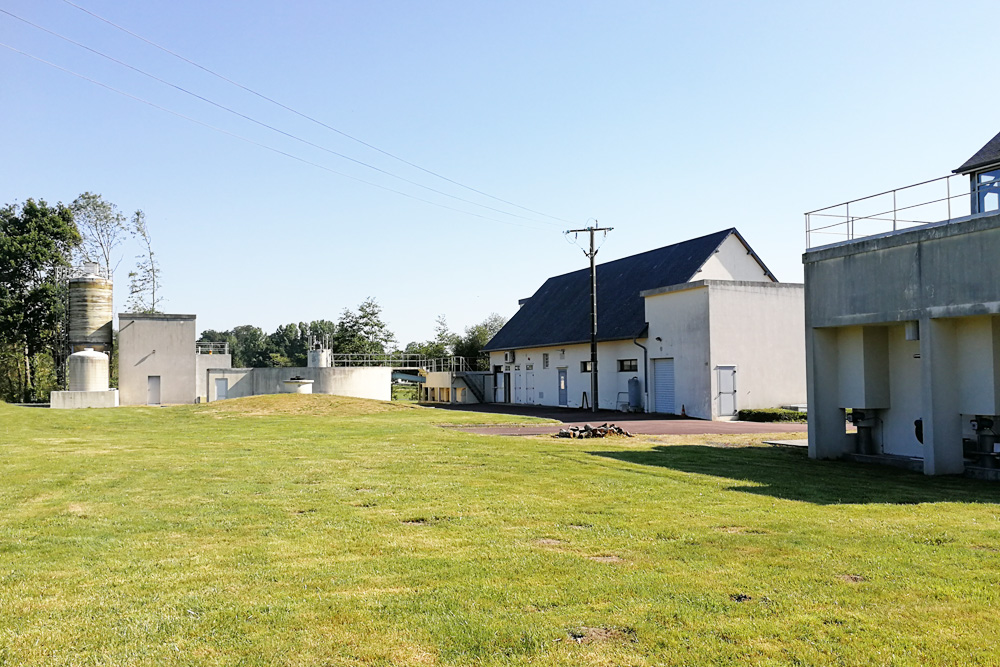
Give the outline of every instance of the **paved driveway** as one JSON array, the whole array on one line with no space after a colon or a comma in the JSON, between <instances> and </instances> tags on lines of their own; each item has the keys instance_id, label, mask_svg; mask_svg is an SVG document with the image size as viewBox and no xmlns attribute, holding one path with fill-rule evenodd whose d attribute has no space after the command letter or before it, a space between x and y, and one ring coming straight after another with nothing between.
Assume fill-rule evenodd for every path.
<instances>
[{"instance_id":1,"label":"paved driveway","mask_svg":"<svg viewBox=\"0 0 1000 667\"><path fill-rule=\"evenodd\" d=\"M769 433L806 433L807 425L803 423L768 423L725 421L712 421L683 418L657 414L631 414L612 411L600 411L596 413L574 409L501 404L447 405L430 405L443 410L519 415L558 420L559 424L537 424L482 426L462 426L460 430L475 433L499 435L541 435L557 433L560 429L587 424L598 425L605 423L613 423L635 434L650 435L744 434Z\"/></svg>"}]
</instances>

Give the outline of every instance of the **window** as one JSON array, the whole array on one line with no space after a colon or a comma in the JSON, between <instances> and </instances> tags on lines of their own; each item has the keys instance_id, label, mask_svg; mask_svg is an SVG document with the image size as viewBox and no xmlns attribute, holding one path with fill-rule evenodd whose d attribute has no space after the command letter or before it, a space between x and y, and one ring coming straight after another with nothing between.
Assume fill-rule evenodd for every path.
<instances>
[{"instance_id":1,"label":"window","mask_svg":"<svg viewBox=\"0 0 1000 667\"><path fill-rule=\"evenodd\" d=\"M549 354L547 353L543 353L542 358L542 368L545 369L549 367Z\"/></svg>"},{"instance_id":2,"label":"window","mask_svg":"<svg viewBox=\"0 0 1000 667\"><path fill-rule=\"evenodd\" d=\"M526 363L525 370L529 371L533 370L533 364L527 364Z\"/></svg>"},{"instance_id":3,"label":"window","mask_svg":"<svg viewBox=\"0 0 1000 667\"><path fill-rule=\"evenodd\" d=\"M520 365L515 365L514 368L515 371L520 371L521 368Z\"/></svg>"},{"instance_id":4,"label":"window","mask_svg":"<svg viewBox=\"0 0 1000 667\"><path fill-rule=\"evenodd\" d=\"M566 359L565 358L565 349L561 349L559 352L559 358L562 360Z\"/></svg>"},{"instance_id":5,"label":"window","mask_svg":"<svg viewBox=\"0 0 1000 667\"><path fill-rule=\"evenodd\" d=\"M590 373L592 369L592 361L581 361L580 364L581 373Z\"/></svg>"},{"instance_id":6,"label":"window","mask_svg":"<svg viewBox=\"0 0 1000 667\"><path fill-rule=\"evenodd\" d=\"M977 174L976 182L977 212L981 213L995 211L1000 207L1000 170L994 170Z\"/></svg>"},{"instance_id":7,"label":"window","mask_svg":"<svg viewBox=\"0 0 1000 667\"><path fill-rule=\"evenodd\" d=\"M637 372L638 368L637 363L637 359L618 359L618 372Z\"/></svg>"}]
</instances>

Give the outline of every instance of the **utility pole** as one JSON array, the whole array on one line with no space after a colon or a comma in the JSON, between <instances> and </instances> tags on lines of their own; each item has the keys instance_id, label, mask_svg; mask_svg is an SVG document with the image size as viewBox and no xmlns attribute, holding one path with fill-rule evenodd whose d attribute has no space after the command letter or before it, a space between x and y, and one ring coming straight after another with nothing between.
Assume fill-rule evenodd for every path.
<instances>
[{"instance_id":1,"label":"utility pole","mask_svg":"<svg viewBox=\"0 0 1000 667\"><path fill-rule=\"evenodd\" d=\"M595 246L595 232L602 231L605 235L614 229L594 226L589 226L583 229L567 230L566 234L574 233L589 232L589 251L583 250L584 254L590 259L591 325L591 411L596 413L598 409L598 366L597 343L597 298L595 258L598 250Z\"/></svg>"}]
</instances>

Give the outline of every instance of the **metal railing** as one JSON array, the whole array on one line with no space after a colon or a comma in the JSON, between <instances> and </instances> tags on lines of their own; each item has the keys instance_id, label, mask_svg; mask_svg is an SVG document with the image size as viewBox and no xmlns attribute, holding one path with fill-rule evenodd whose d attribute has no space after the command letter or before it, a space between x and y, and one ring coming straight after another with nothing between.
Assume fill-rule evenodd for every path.
<instances>
[{"instance_id":1,"label":"metal railing","mask_svg":"<svg viewBox=\"0 0 1000 667\"><path fill-rule=\"evenodd\" d=\"M469 372L477 369L475 360L462 357L429 358L418 354L396 353L386 353L384 354L331 354L331 363L332 367L359 367L363 366L372 367L411 368L423 369L429 372Z\"/></svg>"},{"instance_id":2,"label":"metal railing","mask_svg":"<svg viewBox=\"0 0 1000 667\"><path fill-rule=\"evenodd\" d=\"M196 354L229 354L228 343L226 342L196 342Z\"/></svg>"},{"instance_id":3,"label":"metal railing","mask_svg":"<svg viewBox=\"0 0 1000 667\"><path fill-rule=\"evenodd\" d=\"M823 245L861 238L926 224L949 221L970 215L975 194L970 192L968 176L948 175L805 213L806 249ZM818 243L814 235L821 235Z\"/></svg>"}]
</instances>

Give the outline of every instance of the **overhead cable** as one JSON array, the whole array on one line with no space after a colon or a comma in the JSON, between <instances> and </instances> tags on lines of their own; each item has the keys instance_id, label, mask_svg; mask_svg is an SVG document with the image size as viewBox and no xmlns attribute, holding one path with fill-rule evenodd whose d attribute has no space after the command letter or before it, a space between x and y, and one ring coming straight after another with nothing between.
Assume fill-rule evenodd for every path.
<instances>
[{"instance_id":1,"label":"overhead cable","mask_svg":"<svg viewBox=\"0 0 1000 667\"><path fill-rule=\"evenodd\" d=\"M67 4L115 28L207 73L300 117L327 129L368 148L428 174L475 193L531 213L562 222L572 223L571 221L523 206L467 185L398 156L343 131L305 113L299 111L249 87L227 77L182 55L163 46L69 0L62 0Z\"/></svg>"},{"instance_id":2,"label":"overhead cable","mask_svg":"<svg viewBox=\"0 0 1000 667\"><path fill-rule=\"evenodd\" d=\"M116 58L28 20L4 9L0 8L0 12L24 23L151 79L248 121L292 139L409 184L461 202L487 209L501 214L550 225L556 224L546 221L536 220L520 214L507 211L448 193L406 178L336 151L285 131L219 103Z\"/></svg>"},{"instance_id":3,"label":"overhead cable","mask_svg":"<svg viewBox=\"0 0 1000 667\"><path fill-rule=\"evenodd\" d=\"M512 221L499 219L460 209L426 199L342 172L282 150L215 126L162 106L89 77L21 50L0 41L0 46L9 50L126 97L172 115L247 143L284 156L310 166L315 167L342 177L418 201L445 209L498 223L538 230L538 228Z\"/></svg>"}]
</instances>

